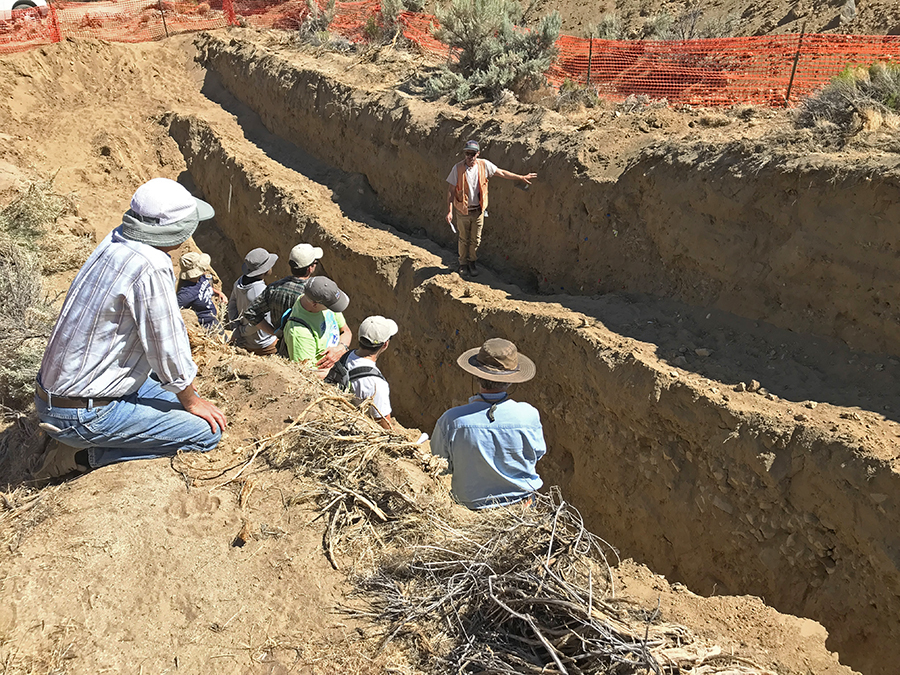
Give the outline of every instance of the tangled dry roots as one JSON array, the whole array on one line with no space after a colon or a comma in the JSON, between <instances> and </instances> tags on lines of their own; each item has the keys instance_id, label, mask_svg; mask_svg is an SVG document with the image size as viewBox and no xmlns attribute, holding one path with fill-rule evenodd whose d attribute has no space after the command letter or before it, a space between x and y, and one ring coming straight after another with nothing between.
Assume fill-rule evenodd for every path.
<instances>
[{"instance_id":1,"label":"tangled dry roots","mask_svg":"<svg viewBox=\"0 0 900 675\"><path fill-rule=\"evenodd\" d=\"M384 626L377 648L405 645L424 671L486 674L539 673L641 675L673 675L689 669L692 675L766 673L751 663L701 644L686 628L662 621L658 608L643 608L615 597L615 549L586 529L578 511L564 501L558 489L512 506L472 512L422 492L416 493L390 470L399 461L411 462L433 473L436 467L427 450L399 433L386 433L338 392L316 381L308 384L318 395L282 432L256 442L251 460L261 455L275 468L292 470L307 488L289 502L312 500L327 523L323 536L323 549L332 566L348 571L361 602L341 608L348 614L377 621Z\"/></svg>"},{"instance_id":2,"label":"tangled dry roots","mask_svg":"<svg viewBox=\"0 0 900 675\"><path fill-rule=\"evenodd\" d=\"M469 673L674 674L687 667L694 673L763 673L753 665L700 646L688 648L695 640L686 628L661 621L657 609L644 609L615 598L613 566L619 560L613 547L586 529L578 511L565 502L557 489L535 497L531 502L474 513L433 503L423 508L413 496L387 478L381 463L402 456L430 467L420 447L401 436L385 433L335 395L329 415L296 425L287 444L269 451L269 461L277 466L293 468L319 483L315 498L328 522L322 545L335 568L339 552L371 562L365 566L354 564L352 576L366 607L343 608L351 615L376 619L386 626L379 646L402 640L422 659L421 667L436 673Z\"/></svg>"}]
</instances>

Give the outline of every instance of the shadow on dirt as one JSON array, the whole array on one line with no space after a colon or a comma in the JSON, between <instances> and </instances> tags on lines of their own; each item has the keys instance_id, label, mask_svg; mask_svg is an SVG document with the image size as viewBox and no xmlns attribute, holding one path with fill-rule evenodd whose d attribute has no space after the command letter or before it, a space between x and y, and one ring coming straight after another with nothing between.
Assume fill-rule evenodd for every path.
<instances>
[{"instance_id":1,"label":"shadow on dirt","mask_svg":"<svg viewBox=\"0 0 900 675\"><path fill-rule=\"evenodd\" d=\"M378 229L389 230L393 227L388 214L383 211L375 193L363 174L347 173L325 163L284 139L269 132L258 114L227 91L220 83L216 73L207 71L201 93L235 117L247 140L257 147L270 158L285 167L300 174L332 190L333 200L347 217Z\"/></svg>"},{"instance_id":2,"label":"shadow on dirt","mask_svg":"<svg viewBox=\"0 0 900 675\"><path fill-rule=\"evenodd\" d=\"M547 299L593 318L611 331L655 346L657 356L670 365L727 385L748 387L755 380L760 388L782 399L795 402L816 401L843 407L867 410L895 421L900 421L900 398L896 386L900 371L900 361L890 356L857 352L835 339L794 332L718 310L691 306L671 300L635 294L618 293L588 298L557 296Z\"/></svg>"}]
</instances>

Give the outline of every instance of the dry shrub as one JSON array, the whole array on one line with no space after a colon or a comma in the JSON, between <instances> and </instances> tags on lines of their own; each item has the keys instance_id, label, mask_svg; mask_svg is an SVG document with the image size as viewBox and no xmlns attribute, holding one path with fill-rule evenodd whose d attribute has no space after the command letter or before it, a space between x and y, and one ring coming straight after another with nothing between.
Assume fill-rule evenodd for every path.
<instances>
[{"instance_id":1,"label":"dry shrub","mask_svg":"<svg viewBox=\"0 0 900 675\"><path fill-rule=\"evenodd\" d=\"M900 110L900 64L877 62L867 67L848 66L823 89L803 101L796 117L797 126L836 131L846 136L851 136L863 131L879 131L883 126L890 130L895 126L895 119Z\"/></svg>"},{"instance_id":2,"label":"dry shrub","mask_svg":"<svg viewBox=\"0 0 900 675\"><path fill-rule=\"evenodd\" d=\"M5 300L0 306L0 405L19 410L26 408L33 396L33 383L56 315L43 291L41 279L45 266L58 269L65 268L86 256L89 245L78 239L75 251L70 251L65 236L58 233L49 238L50 246L42 251L41 239L53 223L72 206L72 200L54 192L51 180L32 183L0 212L0 296Z\"/></svg>"},{"instance_id":3,"label":"dry shrub","mask_svg":"<svg viewBox=\"0 0 900 675\"><path fill-rule=\"evenodd\" d=\"M77 235L67 232L53 232L45 235L38 240L38 245L40 249L48 253L41 258L41 270L44 275L50 275L77 269L85 262L96 246L96 241L92 235Z\"/></svg>"},{"instance_id":4,"label":"dry shrub","mask_svg":"<svg viewBox=\"0 0 900 675\"><path fill-rule=\"evenodd\" d=\"M0 230L24 243L47 233L47 227L73 208L73 200L71 196L64 196L54 192L52 179L45 181L36 181L31 183L0 212Z\"/></svg>"},{"instance_id":5,"label":"dry shrub","mask_svg":"<svg viewBox=\"0 0 900 675\"><path fill-rule=\"evenodd\" d=\"M79 28L85 29L86 28L101 28L103 25L103 21L100 16L87 13L82 18L79 24Z\"/></svg>"},{"instance_id":6,"label":"dry shrub","mask_svg":"<svg viewBox=\"0 0 900 675\"><path fill-rule=\"evenodd\" d=\"M39 256L6 234L0 234L0 295L4 300L0 307L0 404L15 409L22 409L27 406L34 394L33 385L54 319L55 314L44 296L41 281L41 262Z\"/></svg>"}]
</instances>

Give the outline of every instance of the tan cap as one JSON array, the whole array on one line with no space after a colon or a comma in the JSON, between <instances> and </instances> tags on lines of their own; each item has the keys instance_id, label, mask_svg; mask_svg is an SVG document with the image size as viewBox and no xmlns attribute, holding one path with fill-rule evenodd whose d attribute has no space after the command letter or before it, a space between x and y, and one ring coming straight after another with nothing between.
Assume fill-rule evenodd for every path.
<instances>
[{"instance_id":1,"label":"tan cap","mask_svg":"<svg viewBox=\"0 0 900 675\"><path fill-rule=\"evenodd\" d=\"M211 258L208 254L196 252L188 252L181 256L179 261L180 269L179 279L184 280L190 280L199 278L208 270L211 262Z\"/></svg>"},{"instance_id":2,"label":"tan cap","mask_svg":"<svg viewBox=\"0 0 900 675\"><path fill-rule=\"evenodd\" d=\"M306 243L302 243L293 247L290 253L289 259L296 267L303 268L307 267L323 257L323 249Z\"/></svg>"},{"instance_id":3,"label":"tan cap","mask_svg":"<svg viewBox=\"0 0 900 675\"><path fill-rule=\"evenodd\" d=\"M457 363L463 370L480 378L494 382L515 383L524 382L533 378L536 372L535 365L532 360L518 352L515 344L502 338L493 338L488 340L479 348L474 348L465 352L458 358Z\"/></svg>"},{"instance_id":4,"label":"tan cap","mask_svg":"<svg viewBox=\"0 0 900 675\"><path fill-rule=\"evenodd\" d=\"M359 330L359 335L360 341L363 346L376 348L381 346L398 332L398 325L393 320L377 315L368 317L361 323Z\"/></svg>"}]
</instances>

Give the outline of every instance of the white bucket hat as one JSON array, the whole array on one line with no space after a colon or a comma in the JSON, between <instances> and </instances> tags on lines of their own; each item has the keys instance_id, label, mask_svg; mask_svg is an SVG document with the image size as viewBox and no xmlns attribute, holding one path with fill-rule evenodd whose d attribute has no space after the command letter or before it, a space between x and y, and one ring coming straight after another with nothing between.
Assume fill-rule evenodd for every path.
<instances>
[{"instance_id":1,"label":"white bucket hat","mask_svg":"<svg viewBox=\"0 0 900 675\"><path fill-rule=\"evenodd\" d=\"M126 239L157 247L165 247L178 246L189 238L195 231L200 221L207 220L216 215L213 207L205 201L193 197L188 190L175 181L165 178L154 178L138 188L131 199L130 210L123 215L122 234Z\"/></svg>"}]
</instances>

